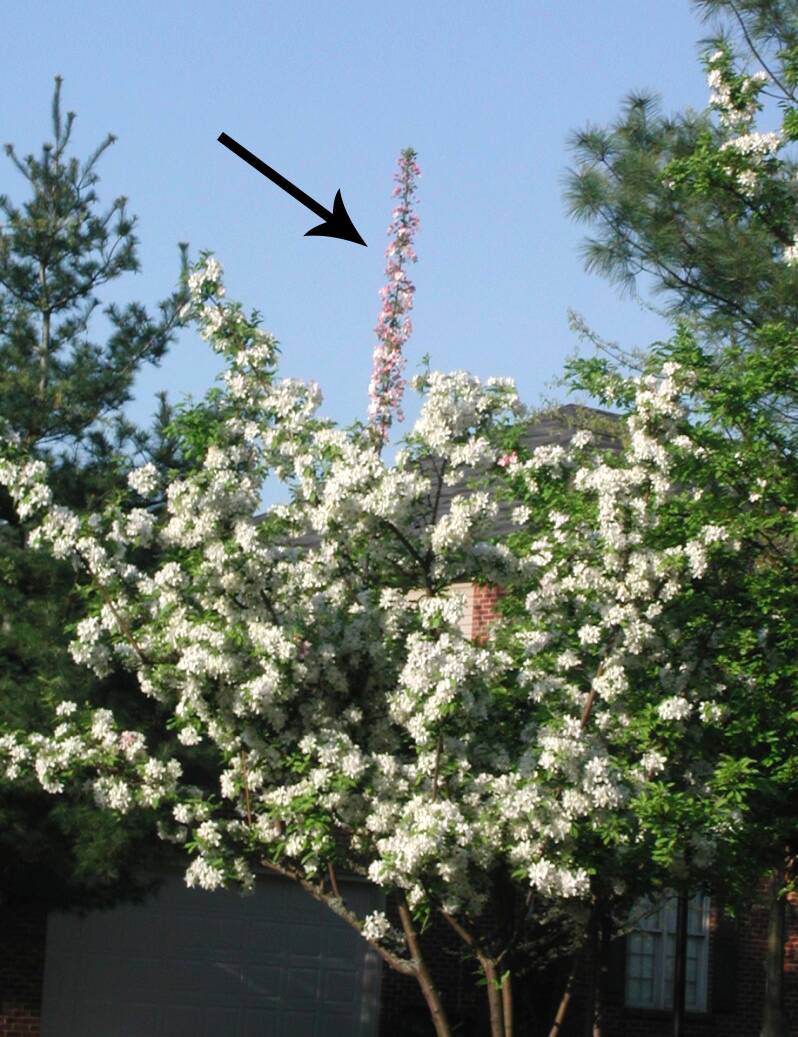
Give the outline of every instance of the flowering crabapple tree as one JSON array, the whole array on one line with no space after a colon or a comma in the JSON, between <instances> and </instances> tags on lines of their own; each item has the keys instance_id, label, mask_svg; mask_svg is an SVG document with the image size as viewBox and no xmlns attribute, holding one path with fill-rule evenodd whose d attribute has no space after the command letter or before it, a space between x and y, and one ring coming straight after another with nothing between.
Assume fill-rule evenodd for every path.
<instances>
[{"instance_id":1,"label":"flowering crabapple tree","mask_svg":"<svg viewBox=\"0 0 798 1037\"><path fill-rule=\"evenodd\" d=\"M169 705L187 755L200 745L218 760L219 792L213 796L181 783L182 762L150 756L139 733L117 730L110 714L63 707L54 733L26 740L6 737L1 745L9 778L32 766L45 788L58 793L69 779L93 771L96 797L113 809L168 805L172 813L171 835L193 854L186 881L212 890L229 880L251 885L254 868L265 866L294 879L357 928L389 963L420 980L441 1033L449 1031L421 956L411 912L422 910L434 888L450 914L485 901L484 879L471 876L473 858L487 866L495 854L489 803L500 792L471 779L469 754L480 760L487 749L465 717L487 717L492 685L511 661L506 655L471 643L458 631L456 602L442 593L449 584L475 575L498 580L511 562L507 552L484 542L494 506L485 492L460 501L442 517L421 462L434 464L438 489L467 465L490 466L494 458L487 432L522 410L510 383L498 379L483 386L468 374L430 375L422 414L395 465L386 467L370 429L348 434L315 416L321 397L315 386L275 378L276 342L225 300L218 263L208 256L189 279L194 320L229 363L202 467L164 487L166 506L160 513L142 508L162 476L149 464L131 473L129 498L87 517L52 503L44 468L7 445L2 473L23 517L42 516L32 541L85 568L95 592L95 610L78 627L74 656L101 674L117 659L136 672L142 691ZM398 890L403 933L392 934L382 913L356 919L340 899L336 874L343 868L368 876L384 888ZM290 484L293 499L255 519L262 480L272 472ZM150 572L145 548L157 541L165 552ZM311 551L292 544L310 530L319 540ZM472 805L458 804L460 785L474 792Z\"/></svg>"},{"instance_id":2,"label":"flowering crabapple tree","mask_svg":"<svg viewBox=\"0 0 798 1037\"><path fill-rule=\"evenodd\" d=\"M675 362L635 387L627 448L610 456L591 448L589 433L576 433L568 447L541 447L527 457L504 446L525 415L510 381L433 373L415 381L424 398L421 414L391 466L368 428L344 431L318 416L319 388L276 376L277 343L224 294L219 263L207 255L190 276L190 316L227 365L198 470L169 481L151 464L131 472L129 494L95 513L81 516L52 501L44 467L7 439L0 471L22 517L36 520L31 542L77 564L88 577L93 607L78 627L72 653L100 675L119 662L134 672L142 692L167 706L185 754L151 753L141 733L119 729L111 713L64 703L51 733L3 736L0 749L8 779L33 771L53 794L70 782L91 779L98 802L122 813L136 806L160 811L163 835L183 845L190 858L186 882L211 890L231 882L250 887L263 867L295 881L361 933L386 963L419 981L438 1035L452 1032L422 953L418 927L432 910L442 915L477 959L486 976L493 1036L512 1033L510 950L536 897L575 903L595 898L595 873L607 845L620 852L652 838L644 807L691 724L715 725L721 716L714 684L683 676L702 661L677 638L676 617L712 558L739 550L724 527L697 523L687 538L661 545L672 487L672 456L689 445L669 438L691 376ZM459 629L459 602L446 588L467 579L503 586L515 605L485 643L473 643ZM358 918L346 904L337 881L341 871L363 875L397 899L401 930L393 930L382 911ZM731 810L702 817L695 850L709 861L733 825ZM506 543L491 542L500 494L516 498L518 534ZM200 790L183 777L194 752L215 760L219 791ZM292 497L256 518L262 481L271 474L286 482ZM442 512L441 489L455 482L467 488ZM141 506L161 485L165 504L159 511Z\"/></svg>"}]
</instances>

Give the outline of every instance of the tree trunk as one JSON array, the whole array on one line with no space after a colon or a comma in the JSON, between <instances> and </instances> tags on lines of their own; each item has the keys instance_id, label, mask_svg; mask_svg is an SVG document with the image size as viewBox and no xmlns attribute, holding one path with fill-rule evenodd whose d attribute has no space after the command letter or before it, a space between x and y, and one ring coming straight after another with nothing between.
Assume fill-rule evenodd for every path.
<instances>
[{"instance_id":1,"label":"tree trunk","mask_svg":"<svg viewBox=\"0 0 798 1037\"><path fill-rule=\"evenodd\" d=\"M437 1037L452 1037L452 1032L436 987L427 967L407 903L401 893L397 899L398 912L411 956L411 961L403 958L374 940L365 940L369 945L391 968L403 975L414 976L419 985L430 1014ZM324 904L340 918L362 936L363 924L361 919L347 908L337 892L332 898L322 883L314 883L290 867L279 864L266 858L261 861L263 867L295 882L314 899ZM334 869L330 869L329 875L333 889L337 891L337 881L334 876Z\"/></svg>"},{"instance_id":2,"label":"tree trunk","mask_svg":"<svg viewBox=\"0 0 798 1037\"><path fill-rule=\"evenodd\" d=\"M499 990L497 973L495 963L482 955L478 954L481 967L485 976L490 1017L491 1037L505 1037L505 1027L502 992Z\"/></svg>"},{"instance_id":3,"label":"tree trunk","mask_svg":"<svg viewBox=\"0 0 798 1037\"><path fill-rule=\"evenodd\" d=\"M684 1037L685 1029L686 962L687 958L687 931L689 896L687 889L683 886L679 891L677 899L677 906L676 929L674 951L672 1037Z\"/></svg>"},{"instance_id":4,"label":"tree trunk","mask_svg":"<svg viewBox=\"0 0 798 1037\"><path fill-rule=\"evenodd\" d=\"M778 893L784 883L784 871L780 868L773 871L769 884L769 912L765 969L765 989L762 1026L759 1037L788 1037L787 1022L785 1017L783 995L784 948L786 933L786 898Z\"/></svg>"},{"instance_id":5,"label":"tree trunk","mask_svg":"<svg viewBox=\"0 0 798 1037\"><path fill-rule=\"evenodd\" d=\"M575 953L569 974L548 1037L559 1037L560 1032L566 1017L570 1002L578 963L579 959L579 955Z\"/></svg>"},{"instance_id":6,"label":"tree trunk","mask_svg":"<svg viewBox=\"0 0 798 1037\"><path fill-rule=\"evenodd\" d=\"M583 1025L583 1037L601 1037L602 1026L601 1019L600 979L601 959L600 951L601 933L599 910L595 901L589 918L586 951L586 992L585 1011Z\"/></svg>"},{"instance_id":7,"label":"tree trunk","mask_svg":"<svg viewBox=\"0 0 798 1037\"><path fill-rule=\"evenodd\" d=\"M503 872L498 872L494 878L494 900L496 905L497 917L503 950L493 962L500 988L500 993L503 1026L502 1037L513 1037L514 1029L514 1012L512 974L514 957L514 945L528 910L526 902L521 908L514 882Z\"/></svg>"},{"instance_id":8,"label":"tree trunk","mask_svg":"<svg viewBox=\"0 0 798 1037\"><path fill-rule=\"evenodd\" d=\"M501 991L502 997L502 1005L504 1021L504 1037L514 1037L514 1011L513 998L512 975L509 970L503 978Z\"/></svg>"},{"instance_id":9,"label":"tree trunk","mask_svg":"<svg viewBox=\"0 0 798 1037\"><path fill-rule=\"evenodd\" d=\"M39 383L39 394L43 403L48 385L51 341L51 311L49 307L47 284L47 267L42 261L39 271L39 278L41 289L41 304L40 311L42 315L42 324L39 351L40 372Z\"/></svg>"},{"instance_id":10,"label":"tree trunk","mask_svg":"<svg viewBox=\"0 0 798 1037\"><path fill-rule=\"evenodd\" d=\"M398 912L416 970L416 977L428 1008L433 1025L435 1029L436 1037L452 1037L452 1032L436 987L426 965L407 903L401 898L398 904Z\"/></svg>"}]
</instances>

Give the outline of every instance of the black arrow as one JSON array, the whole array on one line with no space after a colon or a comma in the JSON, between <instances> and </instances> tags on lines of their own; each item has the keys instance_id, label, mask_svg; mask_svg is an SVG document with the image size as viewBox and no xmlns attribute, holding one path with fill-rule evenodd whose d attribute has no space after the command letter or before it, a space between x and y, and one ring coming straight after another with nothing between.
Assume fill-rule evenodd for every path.
<instances>
[{"instance_id":1,"label":"black arrow","mask_svg":"<svg viewBox=\"0 0 798 1037\"><path fill-rule=\"evenodd\" d=\"M367 245L354 226L346 210L339 189L335 195L332 213L228 135L223 132L218 136L218 141L302 204L324 220L324 222L308 231L305 236L326 236L339 238L365 246Z\"/></svg>"}]
</instances>

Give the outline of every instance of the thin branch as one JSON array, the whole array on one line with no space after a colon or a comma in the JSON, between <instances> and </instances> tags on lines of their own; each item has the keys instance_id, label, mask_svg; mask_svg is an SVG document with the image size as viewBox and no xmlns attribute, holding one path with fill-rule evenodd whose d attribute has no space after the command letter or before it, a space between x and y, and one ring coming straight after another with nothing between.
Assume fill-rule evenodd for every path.
<instances>
[{"instance_id":1,"label":"thin branch","mask_svg":"<svg viewBox=\"0 0 798 1037\"><path fill-rule=\"evenodd\" d=\"M417 563L424 577L424 583L430 592L432 588L428 575L426 564L413 545L396 525L387 519L381 518L381 523L395 535Z\"/></svg>"},{"instance_id":2,"label":"thin branch","mask_svg":"<svg viewBox=\"0 0 798 1037\"><path fill-rule=\"evenodd\" d=\"M104 603L110 610L120 631L137 653L142 663L149 666L153 665L151 661L136 640L128 623L121 615L114 604L110 596L98 580L96 586ZM79 554L90 576L96 579L85 557Z\"/></svg>"},{"instance_id":3,"label":"thin branch","mask_svg":"<svg viewBox=\"0 0 798 1037\"><path fill-rule=\"evenodd\" d=\"M446 464L445 458L441 464L440 470L436 469L433 461L433 467L437 479L437 483L434 500L432 503L431 525L435 525L437 521L439 507L442 494L444 475ZM427 570L432 562L433 554L432 547L430 546L425 554L424 565Z\"/></svg>"},{"instance_id":4,"label":"thin branch","mask_svg":"<svg viewBox=\"0 0 798 1037\"><path fill-rule=\"evenodd\" d=\"M748 29L742 16L738 10L734 0L729 0L729 4L740 26L741 30L746 42L754 56L766 73L770 76L773 81L782 91L783 95L794 101L796 99L795 94L792 90L788 90L769 67L754 44L750 35Z\"/></svg>"},{"instance_id":5,"label":"thin branch","mask_svg":"<svg viewBox=\"0 0 798 1037\"><path fill-rule=\"evenodd\" d=\"M328 862L328 874L332 890L335 897L339 899L342 899L339 887L338 885L336 873L332 862Z\"/></svg>"},{"instance_id":6,"label":"thin branch","mask_svg":"<svg viewBox=\"0 0 798 1037\"><path fill-rule=\"evenodd\" d=\"M491 1021L491 1029L493 1037L512 1037L507 1034L503 1003L504 995L499 998L499 986L496 976L496 961L486 953L480 942L451 915L441 909L441 913L446 921L474 953L479 961L487 982L487 992Z\"/></svg>"},{"instance_id":7,"label":"thin branch","mask_svg":"<svg viewBox=\"0 0 798 1037\"><path fill-rule=\"evenodd\" d=\"M571 967L562 996L559 1003L548 1037L559 1037L561 1029L565 1020L570 1001L580 955L574 954Z\"/></svg>"},{"instance_id":8,"label":"thin branch","mask_svg":"<svg viewBox=\"0 0 798 1037\"><path fill-rule=\"evenodd\" d=\"M501 980L502 1009L504 1026L504 1037L513 1037L514 1031L514 1011L513 998L512 977L509 971Z\"/></svg>"},{"instance_id":9,"label":"thin branch","mask_svg":"<svg viewBox=\"0 0 798 1037\"><path fill-rule=\"evenodd\" d=\"M603 661L591 685L591 687L580 718L580 731L584 731L586 727L596 698L597 692L595 681L601 674L603 667Z\"/></svg>"},{"instance_id":10,"label":"thin branch","mask_svg":"<svg viewBox=\"0 0 798 1037\"><path fill-rule=\"evenodd\" d=\"M243 749L241 752L241 768L244 797L245 811L248 825L252 826L252 817L250 793L248 781L246 762L246 753Z\"/></svg>"},{"instance_id":11,"label":"thin branch","mask_svg":"<svg viewBox=\"0 0 798 1037\"><path fill-rule=\"evenodd\" d=\"M435 801L437 797L440 765L442 749L442 734L439 730L437 741L434 770L432 796L432 800Z\"/></svg>"},{"instance_id":12,"label":"thin branch","mask_svg":"<svg viewBox=\"0 0 798 1037\"><path fill-rule=\"evenodd\" d=\"M524 908L518 919L506 945L496 959L497 965L500 965L506 956L512 952L521 936L534 898L534 890L530 887L524 900Z\"/></svg>"}]
</instances>

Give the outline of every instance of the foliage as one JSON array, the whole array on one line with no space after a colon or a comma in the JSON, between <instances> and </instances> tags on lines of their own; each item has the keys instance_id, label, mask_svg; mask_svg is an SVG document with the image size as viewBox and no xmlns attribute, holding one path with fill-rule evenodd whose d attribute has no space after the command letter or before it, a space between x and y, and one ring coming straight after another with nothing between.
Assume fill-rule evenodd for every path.
<instances>
[{"instance_id":1,"label":"foliage","mask_svg":"<svg viewBox=\"0 0 798 1037\"><path fill-rule=\"evenodd\" d=\"M589 223L595 235L584 245L588 266L633 289L642 275L653 289L664 294L680 325L675 338L633 358L587 333L606 354L570 364L568 383L607 402L626 406L630 396L629 367L647 371L675 361L694 373L689 422L698 457L681 476L689 487L701 479L701 496L682 504L673 521L703 519L733 530L750 557L749 565L717 569L717 583L696 611L696 629L715 629L719 602L737 624L713 633L712 662L724 687L730 674L739 688L715 751L720 794L748 805L752 827L738 829L753 868L774 867L794 859L794 636L790 621L795 567L794 504L797 404L798 194L795 153L798 100L798 17L793 4L770 0L704 0L696 5L717 30L705 43L704 60L710 92L708 109L663 117L652 97L631 97L620 120L607 129L584 130L573 139L579 166L570 174L567 195L573 215Z\"/></svg>"},{"instance_id":2,"label":"foliage","mask_svg":"<svg viewBox=\"0 0 798 1037\"><path fill-rule=\"evenodd\" d=\"M6 432L18 438L31 455L49 462L58 501L89 510L123 482L132 454L152 456L162 463L174 461L174 445L164 431L171 415L163 398L151 436L137 430L121 415L136 374L144 364L160 360L178 323L181 292L170 296L155 319L139 304L108 304L100 315L98 290L137 268L135 224L122 197L103 210L96 193L98 160L114 140L109 135L84 163L67 154L75 114L62 115L60 82L57 78L53 98L51 139L37 156L18 157L11 144L5 149L30 190L30 199L17 206L5 195L0 200L0 420ZM26 530L4 492L0 498L0 601L3 617L0 633L0 728L37 730L65 696L110 705L140 723L146 718L128 679L117 672L102 683L71 661L65 628L78 619L85 604L72 567L26 548ZM0 797L0 900L30 897L58 904L106 902L130 885L133 850L144 856L143 836L152 830L151 822L135 816L122 823L76 789L57 803L31 782L14 789L5 786ZM95 341L98 323L105 337Z\"/></svg>"}]
</instances>

